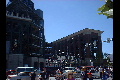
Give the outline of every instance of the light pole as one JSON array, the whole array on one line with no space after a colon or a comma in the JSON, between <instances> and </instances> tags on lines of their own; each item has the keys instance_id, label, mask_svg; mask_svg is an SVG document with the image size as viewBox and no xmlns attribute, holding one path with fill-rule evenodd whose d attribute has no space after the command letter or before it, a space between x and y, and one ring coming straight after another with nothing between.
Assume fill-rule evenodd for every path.
<instances>
[{"instance_id":1,"label":"light pole","mask_svg":"<svg viewBox=\"0 0 120 80\"><path fill-rule=\"evenodd\" d=\"M58 62L56 60L56 68L58 66Z\"/></svg>"},{"instance_id":2,"label":"light pole","mask_svg":"<svg viewBox=\"0 0 120 80\"><path fill-rule=\"evenodd\" d=\"M113 41L113 37L112 39L109 38L108 37L106 41L102 41L105 42L110 43L110 41Z\"/></svg>"},{"instance_id":3,"label":"light pole","mask_svg":"<svg viewBox=\"0 0 120 80\"><path fill-rule=\"evenodd\" d=\"M90 67L91 65L91 59L90 61Z\"/></svg>"},{"instance_id":4,"label":"light pole","mask_svg":"<svg viewBox=\"0 0 120 80\"><path fill-rule=\"evenodd\" d=\"M109 43L114 40L112 39L114 38L107 38L107 39L108 40L104 41L101 42L105 42ZM104 57L107 58L108 56L108 54L106 53L104 53Z\"/></svg>"},{"instance_id":5,"label":"light pole","mask_svg":"<svg viewBox=\"0 0 120 80\"><path fill-rule=\"evenodd\" d=\"M91 59L90 62L90 66L93 66L93 63Z\"/></svg>"}]
</instances>

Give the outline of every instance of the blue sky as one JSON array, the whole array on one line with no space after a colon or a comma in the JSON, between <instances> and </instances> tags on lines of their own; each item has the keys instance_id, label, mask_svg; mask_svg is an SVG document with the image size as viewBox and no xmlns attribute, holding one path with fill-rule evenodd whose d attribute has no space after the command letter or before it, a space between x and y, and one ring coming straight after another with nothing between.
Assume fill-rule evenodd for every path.
<instances>
[{"instance_id":1,"label":"blue sky","mask_svg":"<svg viewBox=\"0 0 120 80\"><path fill-rule=\"evenodd\" d=\"M71 34L80 30L84 30L82 29L87 28L98 30L105 31L102 34L102 38L101 38L103 41L108 39L106 38L113 38L113 19L107 19L107 17L103 15L98 15L99 11L97 11L98 8L105 4L105 1L97 0L32 0L34 4L35 9L41 9L43 12L44 21L45 37L47 42L51 42L59 39L66 36ZM113 42L109 42L111 43L103 43L102 45L103 53L113 53ZM7 2L9 0L5 1Z\"/></svg>"}]
</instances>

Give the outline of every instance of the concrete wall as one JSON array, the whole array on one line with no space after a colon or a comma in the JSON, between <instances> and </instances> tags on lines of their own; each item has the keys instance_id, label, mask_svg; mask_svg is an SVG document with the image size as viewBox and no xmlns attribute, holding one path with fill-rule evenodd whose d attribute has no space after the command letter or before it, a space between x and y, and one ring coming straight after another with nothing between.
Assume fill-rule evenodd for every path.
<instances>
[{"instance_id":1,"label":"concrete wall","mask_svg":"<svg viewBox=\"0 0 120 80\"><path fill-rule=\"evenodd\" d=\"M23 65L23 54L6 54L6 60L7 60L6 64L7 64L6 68L9 69L15 69L17 67L22 67Z\"/></svg>"},{"instance_id":2,"label":"concrete wall","mask_svg":"<svg viewBox=\"0 0 120 80\"><path fill-rule=\"evenodd\" d=\"M31 57L31 66L34 67L34 62L38 62L38 58L36 57ZM40 65L40 67L45 66L45 61L45 59L43 58L39 58L39 63L42 63L40 62L44 63L43 65Z\"/></svg>"},{"instance_id":3,"label":"concrete wall","mask_svg":"<svg viewBox=\"0 0 120 80\"><path fill-rule=\"evenodd\" d=\"M6 53L9 54L10 52L10 41L6 41Z\"/></svg>"},{"instance_id":4,"label":"concrete wall","mask_svg":"<svg viewBox=\"0 0 120 80\"><path fill-rule=\"evenodd\" d=\"M29 65L27 66L34 67L34 62L37 62L38 64L38 58L36 57L29 57L26 59L22 59L24 58L23 55L24 54L6 54L6 69L15 69L17 67L21 67L26 66L22 63L27 62L25 63ZM41 62L44 64L39 66L45 66L45 59L43 58L39 58L39 63ZM25 60L25 61L24 62L24 60Z\"/></svg>"}]
</instances>

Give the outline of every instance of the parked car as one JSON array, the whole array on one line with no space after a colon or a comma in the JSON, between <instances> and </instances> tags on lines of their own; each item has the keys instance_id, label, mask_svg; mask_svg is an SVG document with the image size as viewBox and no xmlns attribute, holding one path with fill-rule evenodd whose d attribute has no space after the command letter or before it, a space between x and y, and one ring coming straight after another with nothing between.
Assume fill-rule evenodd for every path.
<instances>
[{"instance_id":1,"label":"parked car","mask_svg":"<svg viewBox=\"0 0 120 80\"><path fill-rule=\"evenodd\" d=\"M6 71L6 76L11 75L15 75L16 73L16 71L14 70L10 70Z\"/></svg>"},{"instance_id":2,"label":"parked car","mask_svg":"<svg viewBox=\"0 0 120 80\"><path fill-rule=\"evenodd\" d=\"M8 75L8 76L7 80L30 80L30 78L29 73L25 72L22 72L18 73L18 75Z\"/></svg>"},{"instance_id":3,"label":"parked car","mask_svg":"<svg viewBox=\"0 0 120 80\"><path fill-rule=\"evenodd\" d=\"M64 70L64 72L74 72L75 71L75 67L65 67Z\"/></svg>"},{"instance_id":4,"label":"parked car","mask_svg":"<svg viewBox=\"0 0 120 80\"><path fill-rule=\"evenodd\" d=\"M34 70L34 67L17 67L16 70L17 74L21 72L30 72L28 73L33 72L34 72L35 68Z\"/></svg>"}]
</instances>

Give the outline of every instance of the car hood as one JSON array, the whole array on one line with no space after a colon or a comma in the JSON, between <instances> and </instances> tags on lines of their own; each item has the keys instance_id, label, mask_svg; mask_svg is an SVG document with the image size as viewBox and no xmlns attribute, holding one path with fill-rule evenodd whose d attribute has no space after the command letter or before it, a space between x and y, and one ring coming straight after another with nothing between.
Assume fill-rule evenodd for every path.
<instances>
[{"instance_id":1,"label":"car hood","mask_svg":"<svg viewBox=\"0 0 120 80\"><path fill-rule=\"evenodd\" d=\"M18 75L7 75L11 77L16 77Z\"/></svg>"},{"instance_id":2,"label":"car hood","mask_svg":"<svg viewBox=\"0 0 120 80\"><path fill-rule=\"evenodd\" d=\"M73 70L65 70L65 72L71 72L75 70Z\"/></svg>"}]
</instances>

